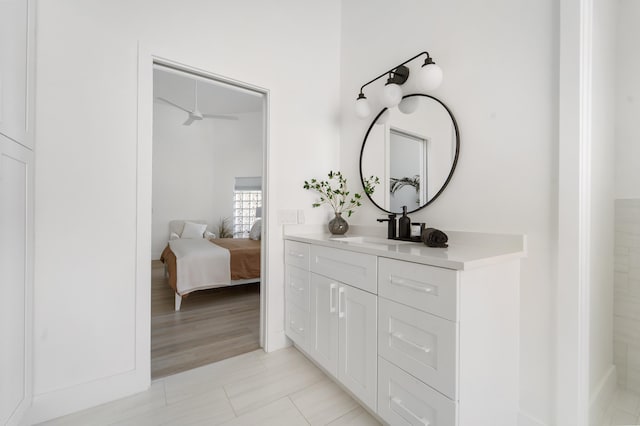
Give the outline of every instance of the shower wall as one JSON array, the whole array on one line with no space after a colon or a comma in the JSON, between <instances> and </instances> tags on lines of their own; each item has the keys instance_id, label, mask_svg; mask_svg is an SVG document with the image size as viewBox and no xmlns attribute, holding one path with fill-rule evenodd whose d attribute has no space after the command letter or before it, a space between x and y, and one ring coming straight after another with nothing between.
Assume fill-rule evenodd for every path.
<instances>
[{"instance_id":1,"label":"shower wall","mask_svg":"<svg viewBox=\"0 0 640 426\"><path fill-rule=\"evenodd\" d=\"M616 51L616 103L615 107L616 127L615 148L616 152L615 165L616 172L615 187L615 265L614 288L614 362L616 366L619 386L640 394L640 119L640 55L637 55L637 42L640 38L640 0L619 0Z\"/></svg>"},{"instance_id":2,"label":"shower wall","mask_svg":"<svg viewBox=\"0 0 640 426\"><path fill-rule=\"evenodd\" d=\"M617 199L615 205L615 264L614 287L614 360L616 366L619 386L640 394L640 198L635 199Z\"/></svg>"}]
</instances>

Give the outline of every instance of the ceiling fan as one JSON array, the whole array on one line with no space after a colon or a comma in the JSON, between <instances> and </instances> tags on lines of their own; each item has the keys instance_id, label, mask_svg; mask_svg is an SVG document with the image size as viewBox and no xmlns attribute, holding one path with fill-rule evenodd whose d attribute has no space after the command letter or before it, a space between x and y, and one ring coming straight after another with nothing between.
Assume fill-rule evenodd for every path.
<instances>
[{"instance_id":1,"label":"ceiling fan","mask_svg":"<svg viewBox=\"0 0 640 426\"><path fill-rule=\"evenodd\" d=\"M161 97L157 97L157 99L188 113L188 119L182 124L187 126L191 125L195 121L199 121L205 118L215 119L238 120L237 116L230 115L216 114L210 114L202 113L198 108L198 89L197 91L198 83L196 79L194 90L194 106L193 110L189 110L165 98Z\"/></svg>"}]
</instances>

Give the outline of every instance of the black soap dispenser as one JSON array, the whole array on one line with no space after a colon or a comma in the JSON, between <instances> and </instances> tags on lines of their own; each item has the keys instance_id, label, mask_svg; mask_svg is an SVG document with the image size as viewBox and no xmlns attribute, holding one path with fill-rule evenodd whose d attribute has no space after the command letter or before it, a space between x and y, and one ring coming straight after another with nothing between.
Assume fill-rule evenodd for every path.
<instances>
[{"instance_id":1,"label":"black soap dispenser","mask_svg":"<svg viewBox=\"0 0 640 426\"><path fill-rule=\"evenodd\" d=\"M411 221L407 214L407 206L402 206L403 212L398 222L398 237L401 239L409 239L411 236Z\"/></svg>"}]
</instances>

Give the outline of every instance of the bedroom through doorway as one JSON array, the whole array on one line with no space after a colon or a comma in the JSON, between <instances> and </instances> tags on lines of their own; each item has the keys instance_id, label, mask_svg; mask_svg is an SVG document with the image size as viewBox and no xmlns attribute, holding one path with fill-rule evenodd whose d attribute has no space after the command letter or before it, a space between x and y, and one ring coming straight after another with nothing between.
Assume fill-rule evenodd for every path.
<instances>
[{"instance_id":1,"label":"bedroom through doorway","mask_svg":"<svg viewBox=\"0 0 640 426\"><path fill-rule=\"evenodd\" d=\"M265 277L262 222L264 195L264 170L266 97L263 93L200 74L154 63L153 78L153 115L151 285L151 378L155 379L195 368L261 348L261 277Z\"/></svg>"}]
</instances>

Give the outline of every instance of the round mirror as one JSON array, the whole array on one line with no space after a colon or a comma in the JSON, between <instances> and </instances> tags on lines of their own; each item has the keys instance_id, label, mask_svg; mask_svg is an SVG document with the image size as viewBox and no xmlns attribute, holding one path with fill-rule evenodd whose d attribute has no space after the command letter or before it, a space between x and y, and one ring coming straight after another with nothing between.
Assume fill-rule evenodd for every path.
<instances>
[{"instance_id":1,"label":"round mirror","mask_svg":"<svg viewBox=\"0 0 640 426\"><path fill-rule=\"evenodd\" d=\"M411 94L405 96L398 107L390 110L386 108L381 111L372 122L366 134L362 145L360 157L360 169L361 181L363 177L376 176L380 178L380 184L369 198L380 209L390 213L402 213L402 206L407 206L407 212L414 212L432 203L443 191L451 179L457 163L460 145L458 126L453 115L446 105L436 98L425 94Z\"/></svg>"}]
</instances>

